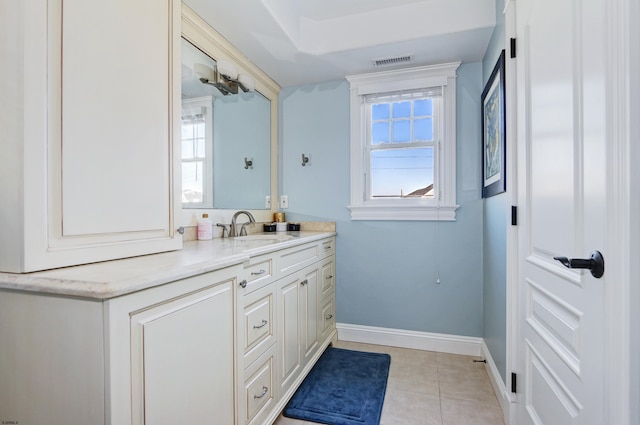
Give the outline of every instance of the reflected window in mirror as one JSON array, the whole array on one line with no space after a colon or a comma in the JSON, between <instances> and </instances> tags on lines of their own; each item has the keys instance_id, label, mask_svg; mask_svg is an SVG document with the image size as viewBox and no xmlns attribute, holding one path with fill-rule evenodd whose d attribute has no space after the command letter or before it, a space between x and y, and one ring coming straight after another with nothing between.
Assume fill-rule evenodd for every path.
<instances>
[{"instance_id":1,"label":"reflected window in mirror","mask_svg":"<svg viewBox=\"0 0 640 425\"><path fill-rule=\"evenodd\" d=\"M271 162L271 100L255 90L253 80L246 75L238 75L234 65L223 61L217 61L186 40L182 40L182 208L259 209L267 209L265 197L270 196Z\"/></svg>"},{"instance_id":2,"label":"reflected window in mirror","mask_svg":"<svg viewBox=\"0 0 640 425\"><path fill-rule=\"evenodd\" d=\"M197 72L198 68L214 69L216 65L215 60L205 54L186 40L182 39L182 130L181 134L182 184L182 201L183 207L192 208L213 208L213 105L215 88L203 84Z\"/></svg>"},{"instance_id":3,"label":"reflected window in mirror","mask_svg":"<svg viewBox=\"0 0 640 425\"><path fill-rule=\"evenodd\" d=\"M182 204L195 208L212 208L212 202L211 196L213 180L212 163L210 159L213 151L212 140L212 98L208 96L203 98L183 99L182 105L182 132L181 141L182 147L181 151L182 165Z\"/></svg>"}]
</instances>

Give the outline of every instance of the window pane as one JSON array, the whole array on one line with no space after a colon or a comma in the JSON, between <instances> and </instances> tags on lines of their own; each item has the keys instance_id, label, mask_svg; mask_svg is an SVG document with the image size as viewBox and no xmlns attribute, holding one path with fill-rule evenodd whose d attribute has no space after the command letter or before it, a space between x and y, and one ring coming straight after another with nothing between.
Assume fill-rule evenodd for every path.
<instances>
[{"instance_id":1,"label":"window pane","mask_svg":"<svg viewBox=\"0 0 640 425\"><path fill-rule=\"evenodd\" d=\"M427 118L425 119L414 119L414 141L433 141L433 118Z\"/></svg>"},{"instance_id":2,"label":"window pane","mask_svg":"<svg viewBox=\"0 0 640 425\"><path fill-rule=\"evenodd\" d=\"M202 158L206 157L205 148L205 139L201 138L196 141L196 155L198 158Z\"/></svg>"},{"instance_id":3,"label":"window pane","mask_svg":"<svg viewBox=\"0 0 640 425\"><path fill-rule=\"evenodd\" d=\"M394 102L393 105L393 118L407 118L411 116L411 103L410 101L407 101L403 102Z\"/></svg>"},{"instance_id":4,"label":"window pane","mask_svg":"<svg viewBox=\"0 0 640 425\"><path fill-rule=\"evenodd\" d=\"M182 140L182 159L189 159L194 158L194 143L192 139L185 139L187 140Z\"/></svg>"},{"instance_id":5,"label":"window pane","mask_svg":"<svg viewBox=\"0 0 640 425\"><path fill-rule=\"evenodd\" d=\"M196 135L199 138L204 138L206 135L206 125L204 121L197 124Z\"/></svg>"},{"instance_id":6,"label":"window pane","mask_svg":"<svg viewBox=\"0 0 640 425\"><path fill-rule=\"evenodd\" d=\"M402 142L411 142L411 122L408 120L404 120L400 121L393 121L393 134L392 138L393 142L397 143Z\"/></svg>"},{"instance_id":7,"label":"window pane","mask_svg":"<svg viewBox=\"0 0 640 425\"><path fill-rule=\"evenodd\" d=\"M194 136L194 126L193 124L185 123L185 121L183 121L182 126L182 139L193 138Z\"/></svg>"},{"instance_id":8,"label":"window pane","mask_svg":"<svg viewBox=\"0 0 640 425\"><path fill-rule=\"evenodd\" d=\"M414 103L414 116L433 116L433 103L432 99L423 99L421 100L416 100Z\"/></svg>"},{"instance_id":9,"label":"window pane","mask_svg":"<svg viewBox=\"0 0 640 425\"><path fill-rule=\"evenodd\" d=\"M390 126L389 122L379 122L372 125L372 144L385 143L389 143L389 132Z\"/></svg>"},{"instance_id":10,"label":"window pane","mask_svg":"<svg viewBox=\"0 0 640 425\"><path fill-rule=\"evenodd\" d=\"M371 152L371 198L391 198L410 197L414 198L421 197L431 198L434 196L433 189L433 147L425 148L397 149L376 150Z\"/></svg>"},{"instance_id":11,"label":"window pane","mask_svg":"<svg viewBox=\"0 0 640 425\"><path fill-rule=\"evenodd\" d=\"M389 104L375 104L373 105L372 106L372 119L374 120L378 120L389 119L390 117L390 108Z\"/></svg>"},{"instance_id":12,"label":"window pane","mask_svg":"<svg viewBox=\"0 0 640 425\"><path fill-rule=\"evenodd\" d=\"M199 161L196 162L192 162L182 163L182 203L203 203L203 163Z\"/></svg>"}]
</instances>

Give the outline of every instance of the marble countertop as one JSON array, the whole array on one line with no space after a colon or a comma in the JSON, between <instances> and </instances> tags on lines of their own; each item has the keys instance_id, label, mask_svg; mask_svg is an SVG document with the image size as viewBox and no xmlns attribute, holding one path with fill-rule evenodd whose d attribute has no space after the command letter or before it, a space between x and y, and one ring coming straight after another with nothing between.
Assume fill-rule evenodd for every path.
<instances>
[{"instance_id":1,"label":"marble countertop","mask_svg":"<svg viewBox=\"0 0 640 425\"><path fill-rule=\"evenodd\" d=\"M208 241L195 241L185 242L181 250L84 265L23 274L0 273L0 288L72 296L102 300L108 299L208 272L243 263L252 257L286 248L336 235L336 232L310 231L274 233L235 238L218 238Z\"/></svg>"}]
</instances>

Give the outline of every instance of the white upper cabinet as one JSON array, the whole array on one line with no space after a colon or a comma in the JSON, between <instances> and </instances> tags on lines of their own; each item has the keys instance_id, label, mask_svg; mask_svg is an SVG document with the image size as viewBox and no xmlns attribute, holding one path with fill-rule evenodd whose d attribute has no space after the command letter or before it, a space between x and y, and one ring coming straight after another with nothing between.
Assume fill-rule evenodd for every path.
<instances>
[{"instance_id":1,"label":"white upper cabinet","mask_svg":"<svg viewBox=\"0 0 640 425\"><path fill-rule=\"evenodd\" d=\"M173 222L180 208L179 190L180 162L174 158L179 154L180 92L180 0L111 0L8 0L0 5L1 48L4 56L0 69L4 81L0 82L0 115L4 117L0 151L2 220L8 232L0 232L0 271L25 272L179 249L183 242Z\"/></svg>"}]
</instances>

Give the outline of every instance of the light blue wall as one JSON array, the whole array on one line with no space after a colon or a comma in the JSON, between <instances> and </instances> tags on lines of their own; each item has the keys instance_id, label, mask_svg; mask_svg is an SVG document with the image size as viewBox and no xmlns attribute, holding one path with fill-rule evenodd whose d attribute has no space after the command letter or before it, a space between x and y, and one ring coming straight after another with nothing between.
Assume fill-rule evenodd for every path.
<instances>
[{"instance_id":1,"label":"light blue wall","mask_svg":"<svg viewBox=\"0 0 640 425\"><path fill-rule=\"evenodd\" d=\"M484 275L483 300L484 310L483 314L482 333L488 348L505 384L506 382L506 243L507 211L507 195L503 193L484 200L483 205L483 249L484 253L483 266ZM505 47L505 21L503 13L504 5L504 0L496 0L496 25L482 64L483 68L483 86L489 78L501 52Z\"/></svg>"},{"instance_id":2,"label":"light blue wall","mask_svg":"<svg viewBox=\"0 0 640 425\"><path fill-rule=\"evenodd\" d=\"M280 159L279 163L280 193L288 195L290 207L286 211L288 221L335 221L337 225L337 321L344 323L480 337L482 333L483 274L482 207L480 188L480 96L482 88L482 63L462 64L458 71L457 95L457 196L460 207L455 222L351 221L347 206L350 200L349 173L349 87L347 81L341 81L283 89L280 95ZM301 166L301 153L311 157L307 167ZM441 285L435 284L439 270Z\"/></svg>"}]
</instances>

